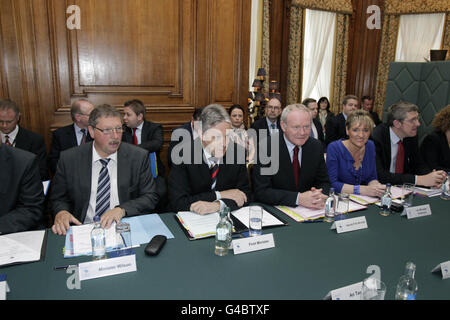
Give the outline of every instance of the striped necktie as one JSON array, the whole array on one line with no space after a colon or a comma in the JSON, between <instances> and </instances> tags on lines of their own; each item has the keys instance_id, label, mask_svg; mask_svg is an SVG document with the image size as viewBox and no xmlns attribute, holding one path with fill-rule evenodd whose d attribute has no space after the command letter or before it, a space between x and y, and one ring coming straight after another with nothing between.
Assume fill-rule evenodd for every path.
<instances>
[{"instance_id":1,"label":"striped necktie","mask_svg":"<svg viewBox=\"0 0 450 320\"><path fill-rule=\"evenodd\" d=\"M100 159L102 166L99 174L97 190L95 215L100 216L108 210L110 206L110 180L107 165L111 159L107 158L108 159Z\"/></svg>"},{"instance_id":2,"label":"striped necktie","mask_svg":"<svg viewBox=\"0 0 450 320\"><path fill-rule=\"evenodd\" d=\"M214 163L213 164L210 168L211 178L211 190L214 191L215 191L217 179L217 174L219 169L217 161L217 159L213 157L212 157L209 160Z\"/></svg>"}]
</instances>

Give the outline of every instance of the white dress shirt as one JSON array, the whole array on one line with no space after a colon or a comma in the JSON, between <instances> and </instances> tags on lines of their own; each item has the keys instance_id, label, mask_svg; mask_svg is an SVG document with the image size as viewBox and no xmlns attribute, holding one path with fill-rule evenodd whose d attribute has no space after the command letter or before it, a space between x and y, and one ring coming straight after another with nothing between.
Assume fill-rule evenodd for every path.
<instances>
[{"instance_id":1,"label":"white dress shirt","mask_svg":"<svg viewBox=\"0 0 450 320\"><path fill-rule=\"evenodd\" d=\"M89 223L93 223L93 217L95 216L96 202L97 190L99 174L102 167L100 160L101 159L93 144L92 151L92 167L91 190L89 204L86 216L84 222L85 224ZM111 159L107 165L110 181L110 205L109 209L112 209L120 204L119 201L118 191L117 174L117 151L107 157Z\"/></svg>"}]
</instances>

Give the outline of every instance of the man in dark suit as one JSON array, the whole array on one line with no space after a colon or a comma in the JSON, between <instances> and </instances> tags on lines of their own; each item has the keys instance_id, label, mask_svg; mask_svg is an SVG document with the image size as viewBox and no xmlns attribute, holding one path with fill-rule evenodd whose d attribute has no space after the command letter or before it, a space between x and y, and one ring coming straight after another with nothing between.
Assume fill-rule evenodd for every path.
<instances>
[{"instance_id":1,"label":"man in dark suit","mask_svg":"<svg viewBox=\"0 0 450 320\"><path fill-rule=\"evenodd\" d=\"M160 198L156 212L166 212L165 207L167 200L167 186L165 176L165 168L160 158L160 152L163 142L163 129L161 124L160 124L145 120L146 109L142 101L135 99L125 102L124 107L124 118L125 130L123 136L123 141L137 146L144 149L149 153L155 152L156 158L156 163L158 174L155 178L156 186L156 190Z\"/></svg>"},{"instance_id":2,"label":"man in dark suit","mask_svg":"<svg viewBox=\"0 0 450 320\"><path fill-rule=\"evenodd\" d=\"M387 124L381 124L374 129L372 136L376 149L376 161L378 180L383 184L388 183L395 184L412 183L418 185L433 187L440 187L445 179L446 174L443 170L431 171L422 158L419 152L417 133L417 129L420 125L419 118L419 110L417 106L411 103L401 101L389 107L387 118Z\"/></svg>"},{"instance_id":3,"label":"man in dark suit","mask_svg":"<svg viewBox=\"0 0 450 320\"><path fill-rule=\"evenodd\" d=\"M326 125L325 142L327 146L333 141L341 139L346 139L349 137L346 133L346 127L345 123L348 116L352 112L358 108L359 101L357 96L351 95L346 95L343 100L343 105L342 112L336 116L328 119Z\"/></svg>"},{"instance_id":4,"label":"man in dark suit","mask_svg":"<svg viewBox=\"0 0 450 320\"><path fill-rule=\"evenodd\" d=\"M108 105L99 105L91 112L88 129L94 141L62 152L53 181L53 186L50 197L52 212L54 216L54 224L51 230L56 234L64 235L72 223L77 225L92 222L95 216L100 216L101 226L108 229L113 221L119 222L122 217L150 213L156 206L159 199L151 173L147 151L127 143L121 143L123 130L121 116L116 109Z\"/></svg>"},{"instance_id":5,"label":"man in dark suit","mask_svg":"<svg viewBox=\"0 0 450 320\"><path fill-rule=\"evenodd\" d=\"M281 125L282 131L276 139L271 139L269 146L270 163L263 163L259 158L253 169L252 175L254 188L255 200L271 205L280 205L295 206L300 205L311 208L319 209L323 208L330 186L327 169L325 164L322 144L317 139L310 139L311 121L311 111L303 105L295 104L286 107L283 111L281 118Z\"/></svg>"},{"instance_id":6,"label":"man in dark suit","mask_svg":"<svg viewBox=\"0 0 450 320\"><path fill-rule=\"evenodd\" d=\"M281 129L280 122L280 116L282 111L282 107L281 103L279 99L273 96L267 103L265 108L265 112L266 116L262 118L255 121L251 126L252 129L256 130L257 141L263 140L267 137L274 133L279 131Z\"/></svg>"},{"instance_id":7,"label":"man in dark suit","mask_svg":"<svg viewBox=\"0 0 450 320\"><path fill-rule=\"evenodd\" d=\"M20 118L20 111L16 103L8 99L5 99L0 101L0 132L3 143L10 146L16 147L20 149L28 151L37 155L39 165L41 181L49 180L49 177L46 160L46 152L44 138L40 135L24 128L18 125Z\"/></svg>"},{"instance_id":8,"label":"man in dark suit","mask_svg":"<svg viewBox=\"0 0 450 320\"><path fill-rule=\"evenodd\" d=\"M200 123L200 116L203 108L195 108L190 121L185 123L181 126L172 131L171 139L168 150L168 164L170 168L172 166L172 151L176 145L183 141L185 138L189 140L193 141L198 138L198 123ZM173 156L178 156L175 153Z\"/></svg>"},{"instance_id":9,"label":"man in dark suit","mask_svg":"<svg viewBox=\"0 0 450 320\"><path fill-rule=\"evenodd\" d=\"M370 113L369 114L374 122L375 126L378 126L381 122L381 120L380 120L377 112L372 111L374 99L369 96L363 96L361 100L361 108L366 111Z\"/></svg>"},{"instance_id":10,"label":"man in dark suit","mask_svg":"<svg viewBox=\"0 0 450 320\"><path fill-rule=\"evenodd\" d=\"M0 234L3 234L26 231L43 227L43 209L44 197L42 183L40 177L38 164L36 155L18 148L13 148L4 144L0 141L0 204Z\"/></svg>"},{"instance_id":11,"label":"man in dark suit","mask_svg":"<svg viewBox=\"0 0 450 320\"><path fill-rule=\"evenodd\" d=\"M324 138L323 129L319 119L317 118L318 112L318 105L315 99L311 98L307 98L302 101L302 104L306 106L311 112L312 118L311 131L310 136L322 142L322 143L325 148L325 143Z\"/></svg>"},{"instance_id":12,"label":"man in dark suit","mask_svg":"<svg viewBox=\"0 0 450 320\"><path fill-rule=\"evenodd\" d=\"M228 113L221 105L212 104L204 108L201 114L201 127L199 131L199 138L193 141L185 139L181 142L182 148L181 158L174 158L172 167L169 177L169 196L171 208L174 212L183 211L191 211L200 214L206 214L218 211L226 205L233 211L244 205L250 197L250 190L248 176L245 161L245 150L230 142L227 136L227 130L231 130L231 123Z\"/></svg>"},{"instance_id":13,"label":"man in dark suit","mask_svg":"<svg viewBox=\"0 0 450 320\"><path fill-rule=\"evenodd\" d=\"M71 116L73 123L67 126L62 127L54 131L52 135L52 142L48 158L48 163L50 171L54 174L56 170L57 163L61 152L70 148L92 141L92 139L88 131L88 124L89 116L94 107L92 103L85 99L79 99L81 100L74 101L71 106Z\"/></svg>"}]
</instances>

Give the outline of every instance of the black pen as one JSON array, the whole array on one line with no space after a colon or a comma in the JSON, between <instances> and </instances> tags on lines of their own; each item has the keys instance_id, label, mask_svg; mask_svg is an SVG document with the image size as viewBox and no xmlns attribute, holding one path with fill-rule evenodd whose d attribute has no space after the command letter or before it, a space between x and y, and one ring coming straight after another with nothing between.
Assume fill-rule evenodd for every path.
<instances>
[{"instance_id":1,"label":"black pen","mask_svg":"<svg viewBox=\"0 0 450 320\"><path fill-rule=\"evenodd\" d=\"M65 270L70 267L77 267L77 265L69 265L65 266L54 266L53 269L56 270Z\"/></svg>"}]
</instances>

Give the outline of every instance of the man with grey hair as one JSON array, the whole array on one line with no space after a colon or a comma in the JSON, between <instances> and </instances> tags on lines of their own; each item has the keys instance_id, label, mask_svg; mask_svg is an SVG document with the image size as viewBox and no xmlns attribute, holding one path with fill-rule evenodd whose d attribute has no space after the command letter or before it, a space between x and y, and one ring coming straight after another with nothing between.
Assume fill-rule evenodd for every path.
<instances>
[{"instance_id":1,"label":"man with grey hair","mask_svg":"<svg viewBox=\"0 0 450 320\"><path fill-rule=\"evenodd\" d=\"M281 126L282 132L274 143L279 143L279 153L270 155L270 150L275 148L269 142L269 152L271 161L279 161L278 171L266 175L261 169L266 169L268 165L261 163L259 158L253 170L253 180L255 200L271 205L301 206L317 209L322 209L330 187L328 174L324 159L324 154L321 142L315 139L310 139L311 121L311 111L302 104L294 104L286 107L283 111L281 117Z\"/></svg>"},{"instance_id":2,"label":"man with grey hair","mask_svg":"<svg viewBox=\"0 0 450 320\"><path fill-rule=\"evenodd\" d=\"M155 183L151 174L149 159L146 150L127 143L121 143L123 130L121 115L114 107L105 104L95 107L90 115L88 129L94 141L62 152L57 167L50 198L54 224L51 230L56 234L65 235L71 224L79 225L83 223L91 223L96 216L100 217L101 226L108 229L114 221L119 222L122 217L151 213L157 204L159 197L155 189Z\"/></svg>"},{"instance_id":3,"label":"man with grey hair","mask_svg":"<svg viewBox=\"0 0 450 320\"><path fill-rule=\"evenodd\" d=\"M48 164L50 171L54 174L56 170L57 163L61 152L70 148L92 141L92 139L88 131L88 124L89 116L94 107L92 103L85 99L79 99L72 103L70 112L73 123L69 125L59 128L52 133L52 142L48 157Z\"/></svg>"},{"instance_id":4,"label":"man with grey hair","mask_svg":"<svg viewBox=\"0 0 450 320\"><path fill-rule=\"evenodd\" d=\"M373 131L372 136L376 149L376 162L378 179L382 183L400 184L407 183L431 187L440 187L445 179L446 173L441 170L437 171L429 169L419 153L417 131L420 125L419 118L419 110L417 106L408 102L401 101L390 106L388 112L386 123L379 124Z\"/></svg>"},{"instance_id":5,"label":"man with grey hair","mask_svg":"<svg viewBox=\"0 0 450 320\"><path fill-rule=\"evenodd\" d=\"M231 129L231 122L228 114L222 106L215 104L211 104L204 108L201 114L201 126L199 130L199 137L193 141L189 139L185 139L173 148L180 149L180 159L172 158L173 163L169 178L169 200L172 211L190 211L202 214L217 212L226 205L233 211L247 203L250 199L250 192L249 181L245 161L245 150L239 146L229 141L228 133Z\"/></svg>"},{"instance_id":6,"label":"man with grey hair","mask_svg":"<svg viewBox=\"0 0 450 320\"><path fill-rule=\"evenodd\" d=\"M13 101L9 99L2 99L0 102L0 134L2 142L7 145L31 152L37 156L41 180L44 181L49 179L48 168L47 169L46 157L47 157L44 139L41 135L26 129L19 124L21 114L18 105Z\"/></svg>"}]
</instances>

